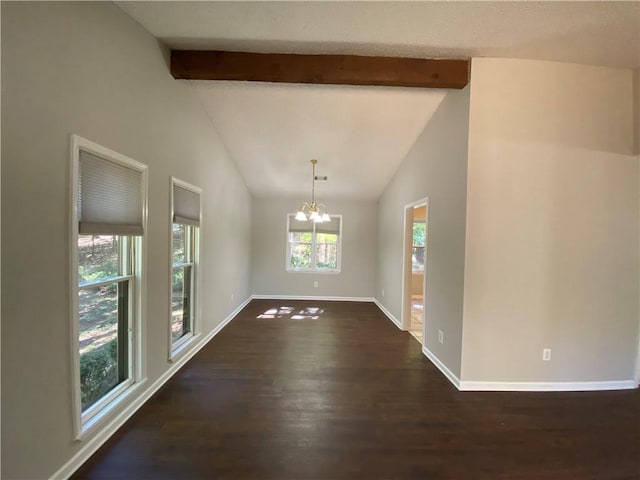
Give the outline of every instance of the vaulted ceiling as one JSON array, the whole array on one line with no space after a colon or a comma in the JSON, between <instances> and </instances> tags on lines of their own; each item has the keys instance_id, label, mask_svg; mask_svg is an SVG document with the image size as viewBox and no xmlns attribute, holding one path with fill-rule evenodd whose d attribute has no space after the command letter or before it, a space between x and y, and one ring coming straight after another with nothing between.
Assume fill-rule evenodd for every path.
<instances>
[{"instance_id":1,"label":"vaulted ceiling","mask_svg":"<svg viewBox=\"0 0 640 480\"><path fill-rule=\"evenodd\" d=\"M120 2L116 4L171 49L210 49L275 53L351 54L429 58L461 58L488 56L535 59L628 68L640 68L640 2L529 2L468 2L448 1L426 2ZM377 198L446 94L446 90L221 82L191 82L254 196L307 195L311 176L309 159L318 158L318 174L330 177L317 188L327 197Z\"/></svg>"},{"instance_id":2,"label":"vaulted ceiling","mask_svg":"<svg viewBox=\"0 0 640 480\"><path fill-rule=\"evenodd\" d=\"M376 200L446 94L443 90L368 87L266 84L243 82L206 82L192 82L223 141L232 154L251 191L257 196L308 195L311 187L311 158L319 159L315 174L328 176L327 182L317 182L317 192L323 197L351 197Z\"/></svg>"}]
</instances>

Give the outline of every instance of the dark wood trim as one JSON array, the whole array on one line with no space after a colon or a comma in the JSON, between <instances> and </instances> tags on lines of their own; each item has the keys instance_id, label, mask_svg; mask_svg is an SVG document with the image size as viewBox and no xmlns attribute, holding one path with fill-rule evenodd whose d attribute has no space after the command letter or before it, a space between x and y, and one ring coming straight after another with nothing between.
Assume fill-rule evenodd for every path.
<instances>
[{"instance_id":1,"label":"dark wood trim","mask_svg":"<svg viewBox=\"0 0 640 480\"><path fill-rule=\"evenodd\" d=\"M345 55L314 55L258 53L214 51L172 50L171 55L171 74L177 79L204 80L225 80L294 83L388 86L462 89L468 84L470 63L469 59L428 59L393 57L376 57Z\"/></svg>"}]
</instances>

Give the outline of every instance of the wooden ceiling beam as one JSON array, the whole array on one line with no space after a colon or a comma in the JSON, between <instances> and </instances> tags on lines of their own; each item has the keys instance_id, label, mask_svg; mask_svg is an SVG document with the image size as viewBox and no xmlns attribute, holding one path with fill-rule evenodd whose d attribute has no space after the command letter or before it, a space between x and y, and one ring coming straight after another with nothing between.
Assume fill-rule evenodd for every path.
<instances>
[{"instance_id":1,"label":"wooden ceiling beam","mask_svg":"<svg viewBox=\"0 0 640 480\"><path fill-rule=\"evenodd\" d=\"M462 89L467 85L469 78L470 61L466 59L427 59L396 57L375 57L348 55L317 55L256 53L215 51L172 50L171 55L171 73L175 79L206 80L220 80L297 83L412 87Z\"/></svg>"}]
</instances>

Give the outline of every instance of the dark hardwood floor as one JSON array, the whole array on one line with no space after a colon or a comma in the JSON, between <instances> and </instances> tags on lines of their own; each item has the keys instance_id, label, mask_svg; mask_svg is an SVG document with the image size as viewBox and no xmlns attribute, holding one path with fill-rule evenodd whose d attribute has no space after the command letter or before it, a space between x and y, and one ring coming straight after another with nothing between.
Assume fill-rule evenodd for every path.
<instances>
[{"instance_id":1,"label":"dark hardwood floor","mask_svg":"<svg viewBox=\"0 0 640 480\"><path fill-rule=\"evenodd\" d=\"M604 480L640 478L640 391L553 393L477 393L457 391L421 353L421 346L408 332L401 332L371 303L254 300L154 396L72 477L80 479L259 479L295 480L382 479L459 479Z\"/></svg>"}]
</instances>

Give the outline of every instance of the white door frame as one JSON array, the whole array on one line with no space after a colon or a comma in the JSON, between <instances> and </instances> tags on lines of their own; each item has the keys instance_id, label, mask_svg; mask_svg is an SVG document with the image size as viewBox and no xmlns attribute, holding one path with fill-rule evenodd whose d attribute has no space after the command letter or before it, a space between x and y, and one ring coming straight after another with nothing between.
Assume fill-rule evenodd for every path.
<instances>
[{"instance_id":1,"label":"white door frame","mask_svg":"<svg viewBox=\"0 0 640 480\"><path fill-rule=\"evenodd\" d=\"M410 329L411 317L411 291L412 269L413 225L413 212L415 207L425 205L427 213L427 220L429 215L429 201L428 196L405 205L404 210L404 225L402 267L401 320L401 326L402 330L406 331ZM423 344L425 343L426 335L426 297L427 267L426 263L427 255L425 246L425 266L423 278L423 303L424 307L423 312ZM427 244L428 232L428 227L426 227L425 234L425 245Z\"/></svg>"}]
</instances>

